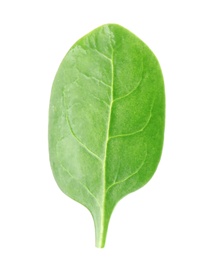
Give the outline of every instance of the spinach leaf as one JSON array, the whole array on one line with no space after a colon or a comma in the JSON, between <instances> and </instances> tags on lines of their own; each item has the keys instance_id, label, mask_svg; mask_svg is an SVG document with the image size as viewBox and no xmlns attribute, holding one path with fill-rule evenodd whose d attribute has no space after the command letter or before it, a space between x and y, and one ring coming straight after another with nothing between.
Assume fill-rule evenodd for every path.
<instances>
[{"instance_id":1,"label":"spinach leaf","mask_svg":"<svg viewBox=\"0 0 210 260\"><path fill-rule=\"evenodd\" d=\"M110 216L117 202L126 195L140 188L148 182L156 170L161 154L163 144L165 103L163 78L159 64L156 58L149 48L138 38L126 29L116 24L108 24L94 30L76 42L63 59L54 80L51 95L49 114L49 151L52 170L56 181L61 190L68 196L82 204L89 209L94 219L97 247L104 247Z\"/></svg>"}]
</instances>

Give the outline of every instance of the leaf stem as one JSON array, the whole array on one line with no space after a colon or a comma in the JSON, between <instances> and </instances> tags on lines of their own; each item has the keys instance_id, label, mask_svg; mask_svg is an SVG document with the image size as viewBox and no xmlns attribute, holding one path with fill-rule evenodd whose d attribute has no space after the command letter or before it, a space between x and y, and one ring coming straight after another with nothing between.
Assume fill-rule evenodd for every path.
<instances>
[{"instance_id":1,"label":"leaf stem","mask_svg":"<svg viewBox=\"0 0 210 260\"><path fill-rule=\"evenodd\" d=\"M104 225L104 220L101 219L101 224L99 229L96 228L96 241L95 243L97 244L95 244L97 248L103 248L105 246L106 238L108 227L108 225Z\"/></svg>"},{"instance_id":2,"label":"leaf stem","mask_svg":"<svg viewBox=\"0 0 210 260\"><path fill-rule=\"evenodd\" d=\"M97 248L103 248L105 245L107 233L108 227L109 222L112 210L113 208L111 204L109 207L110 208L102 209L102 210L99 218L94 219L95 223L95 244ZM98 214L97 216L99 216Z\"/></svg>"}]
</instances>

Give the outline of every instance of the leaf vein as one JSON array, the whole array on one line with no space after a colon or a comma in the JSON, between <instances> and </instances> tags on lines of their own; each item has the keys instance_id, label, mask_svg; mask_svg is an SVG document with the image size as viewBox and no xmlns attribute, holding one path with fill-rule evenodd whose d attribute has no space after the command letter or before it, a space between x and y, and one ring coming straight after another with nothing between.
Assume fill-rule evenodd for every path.
<instances>
[{"instance_id":1,"label":"leaf vein","mask_svg":"<svg viewBox=\"0 0 210 260\"><path fill-rule=\"evenodd\" d=\"M104 231L105 225L105 214L106 208L105 210L106 204L106 166L107 154L109 138L110 128L111 121L111 117L113 101L113 96L114 78L114 66L113 61L114 51L112 47L112 59L110 60L111 70L111 86L110 103L110 107L108 117L107 131L105 143L105 148L103 166L103 173L102 171L104 183L103 184L103 189L102 206L103 208L101 212L101 216L102 220L101 225L101 234L102 236Z\"/></svg>"},{"instance_id":2,"label":"leaf vein","mask_svg":"<svg viewBox=\"0 0 210 260\"><path fill-rule=\"evenodd\" d=\"M129 96L138 89L138 86L139 88L142 82L143 78L144 65L143 60L142 58L142 74L140 79L136 87L133 89L128 93L123 96L117 98L113 100L113 102L123 99Z\"/></svg>"},{"instance_id":3,"label":"leaf vein","mask_svg":"<svg viewBox=\"0 0 210 260\"><path fill-rule=\"evenodd\" d=\"M143 166L146 160L147 156L147 149L145 155L144 159L141 164L135 172L131 174L127 177L122 180L121 180L117 182L115 182L108 187L106 191L106 193L114 186L116 185L124 182L131 178L139 172Z\"/></svg>"},{"instance_id":4,"label":"leaf vein","mask_svg":"<svg viewBox=\"0 0 210 260\"><path fill-rule=\"evenodd\" d=\"M152 115L151 111L150 114L148 118L148 119L143 127L138 130L134 132L123 134L122 134L111 136L108 138L111 139L123 137L128 137L144 131L144 130L148 125L151 119Z\"/></svg>"},{"instance_id":5,"label":"leaf vein","mask_svg":"<svg viewBox=\"0 0 210 260\"><path fill-rule=\"evenodd\" d=\"M109 107L109 104L105 101L95 96L94 94L90 93L93 98L101 102L107 106Z\"/></svg>"},{"instance_id":6,"label":"leaf vein","mask_svg":"<svg viewBox=\"0 0 210 260\"><path fill-rule=\"evenodd\" d=\"M89 193L95 200L99 206L100 209L101 207L101 206L98 200L95 196L90 190L88 187L83 184L80 180L76 178L64 167L62 163L60 164L61 166L64 170L65 171L69 174L69 176L75 180Z\"/></svg>"},{"instance_id":7,"label":"leaf vein","mask_svg":"<svg viewBox=\"0 0 210 260\"><path fill-rule=\"evenodd\" d=\"M80 72L84 77L95 80L95 81L99 82L108 87L111 88L111 85L110 85L99 79L93 76L90 76L84 73Z\"/></svg>"},{"instance_id":8,"label":"leaf vein","mask_svg":"<svg viewBox=\"0 0 210 260\"><path fill-rule=\"evenodd\" d=\"M93 50L106 59L110 61L111 61L111 58L107 56L101 52L96 49L91 49Z\"/></svg>"},{"instance_id":9,"label":"leaf vein","mask_svg":"<svg viewBox=\"0 0 210 260\"><path fill-rule=\"evenodd\" d=\"M73 130L71 126L70 121L68 117L68 115L66 115L66 119L69 127L70 132L72 135L83 148L90 154L100 161L102 161L102 160L99 156L89 149L86 145L82 143L78 137L76 135Z\"/></svg>"},{"instance_id":10,"label":"leaf vein","mask_svg":"<svg viewBox=\"0 0 210 260\"><path fill-rule=\"evenodd\" d=\"M117 98L112 101L115 102L125 98L129 96L139 88L137 87L140 87L142 81L142 77L135 88L134 88L128 93L123 96Z\"/></svg>"},{"instance_id":11,"label":"leaf vein","mask_svg":"<svg viewBox=\"0 0 210 260\"><path fill-rule=\"evenodd\" d=\"M64 101L63 100L65 111L65 115L68 126L68 128L71 134L77 141L80 145L81 146L90 154L97 159L102 162L102 159L96 154L92 151L84 144L83 144L74 132L71 125L69 118L68 119L67 109ZM64 91L63 93L63 99L64 97Z\"/></svg>"}]
</instances>

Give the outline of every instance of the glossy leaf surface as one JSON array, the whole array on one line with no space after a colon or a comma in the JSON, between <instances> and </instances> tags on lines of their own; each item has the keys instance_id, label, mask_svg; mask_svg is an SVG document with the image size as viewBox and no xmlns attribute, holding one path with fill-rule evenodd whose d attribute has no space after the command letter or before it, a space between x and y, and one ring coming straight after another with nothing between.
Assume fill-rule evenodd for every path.
<instances>
[{"instance_id":1,"label":"glossy leaf surface","mask_svg":"<svg viewBox=\"0 0 210 260\"><path fill-rule=\"evenodd\" d=\"M72 47L64 58L59 68L54 81L51 96L49 115L49 143L50 161L54 176L58 185L65 194L82 204L89 209L94 219L97 247L104 247L108 225L111 214L117 202L126 195L140 188L149 181L156 169L161 155L164 131L164 117L165 103L163 79L160 67L156 58L149 48L136 36L121 26L113 24L108 24L98 28L82 38Z\"/></svg>"}]
</instances>

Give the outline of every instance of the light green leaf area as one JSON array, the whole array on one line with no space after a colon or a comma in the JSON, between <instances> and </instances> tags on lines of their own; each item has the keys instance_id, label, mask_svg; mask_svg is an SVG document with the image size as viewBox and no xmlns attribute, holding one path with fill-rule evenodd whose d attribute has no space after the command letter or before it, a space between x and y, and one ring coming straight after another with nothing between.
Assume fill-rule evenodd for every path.
<instances>
[{"instance_id":1,"label":"light green leaf area","mask_svg":"<svg viewBox=\"0 0 210 260\"><path fill-rule=\"evenodd\" d=\"M76 42L63 59L54 80L51 96L49 115L49 149L51 165L56 182L63 192L89 209L94 219L97 247L104 247L110 216L117 202L126 195L140 188L148 182L156 170L161 155L164 132L164 116L165 104L163 79L160 67L156 58L149 48L136 36L121 26L114 24L107 24L96 29Z\"/></svg>"}]
</instances>

